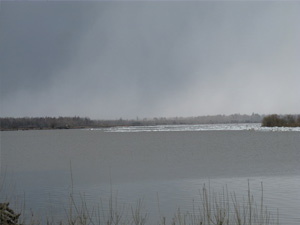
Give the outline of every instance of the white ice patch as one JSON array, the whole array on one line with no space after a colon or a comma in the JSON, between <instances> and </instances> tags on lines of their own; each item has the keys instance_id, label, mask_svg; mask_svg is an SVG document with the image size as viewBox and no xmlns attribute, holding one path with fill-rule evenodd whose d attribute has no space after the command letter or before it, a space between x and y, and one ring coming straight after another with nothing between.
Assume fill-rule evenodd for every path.
<instances>
[{"instance_id":1,"label":"white ice patch","mask_svg":"<svg viewBox=\"0 0 300 225\"><path fill-rule=\"evenodd\" d=\"M238 123L234 124L212 124L190 125L168 125L146 126L124 126L108 128L94 129L92 130L102 130L106 132L146 132L169 131L244 131L242 130L256 131L300 131L300 127L261 127L261 123Z\"/></svg>"}]
</instances>

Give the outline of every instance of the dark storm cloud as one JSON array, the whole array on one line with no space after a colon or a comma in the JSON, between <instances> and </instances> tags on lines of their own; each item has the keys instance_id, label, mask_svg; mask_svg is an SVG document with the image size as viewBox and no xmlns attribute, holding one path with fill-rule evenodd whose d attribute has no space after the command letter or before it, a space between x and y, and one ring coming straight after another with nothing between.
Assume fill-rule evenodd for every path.
<instances>
[{"instance_id":1,"label":"dark storm cloud","mask_svg":"<svg viewBox=\"0 0 300 225\"><path fill-rule=\"evenodd\" d=\"M182 116L224 113L294 113L300 110L297 98L300 94L296 84L300 82L298 64L300 51L298 42L300 35L298 22L300 4L296 2L125 2L42 2L10 3L6 2L1 4L0 36L1 82L1 96L2 112L5 116L42 115L80 115L98 118L110 118L144 116Z\"/></svg>"},{"instance_id":2,"label":"dark storm cloud","mask_svg":"<svg viewBox=\"0 0 300 225\"><path fill-rule=\"evenodd\" d=\"M23 2L2 2L0 20L1 33L0 38L1 44L0 48L1 52L1 79L4 84L0 93L4 97L19 89L43 89L56 73L68 64L76 46L74 46L81 32L84 32L84 25L87 21L82 14L85 11L89 11L85 4L72 4L62 2L58 4L53 3Z\"/></svg>"}]
</instances>

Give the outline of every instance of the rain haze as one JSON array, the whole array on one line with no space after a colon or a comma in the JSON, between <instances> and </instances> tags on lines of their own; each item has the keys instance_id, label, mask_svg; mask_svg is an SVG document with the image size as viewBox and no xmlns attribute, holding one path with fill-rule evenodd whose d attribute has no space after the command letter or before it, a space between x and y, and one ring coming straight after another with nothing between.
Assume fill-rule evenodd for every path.
<instances>
[{"instance_id":1,"label":"rain haze","mask_svg":"<svg viewBox=\"0 0 300 225\"><path fill-rule=\"evenodd\" d=\"M282 114L300 113L300 24L300 1L211 1L196 1L186 2L182 1L112 2L88 2L74 1L34 2L0 2L0 35L1 117L46 116L86 116L96 119L105 119L157 117L192 116L239 113L244 114L258 113L263 114L277 113Z\"/></svg>"}]
</instances>

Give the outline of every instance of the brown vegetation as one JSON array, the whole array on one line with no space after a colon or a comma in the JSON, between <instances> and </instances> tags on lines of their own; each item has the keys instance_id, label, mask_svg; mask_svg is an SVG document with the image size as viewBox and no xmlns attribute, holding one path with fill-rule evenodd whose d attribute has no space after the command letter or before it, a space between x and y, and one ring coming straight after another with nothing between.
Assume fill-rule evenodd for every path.
<instances>
[{"instance_id":1,"label":"brown vegetation","mask_svg":"<svg viewBox=\"0 0 300 225\"><path fill-rule=\"evenodd\" d=\"M148 221L148 213L144 210L143 200L138 200L135 206L125 205L122 207L119 206L117 200L111 195L107 205L102 205L102 200L97 207L90 207L83 196L79 194L79 199L71 191L69 198L69 206L65 210L66 214L64 218L56 220L55 218L50 219L44 218L40 219L34 215L32 211L30 212L31 216L27 217L22 214L26 214L25 210L22 212L21 225L39 225L43 224L52 225L92 225L96 224L101 225L144 225L148 224L169 225L192 225L196 224L203 225L279 225L278 212L276 219L263 203L263 185L261 191L261 200L257 204L253 196L250 192L250 188L248 183L248 195L244 198L238 198L234 192L230 194L226 187L221 193L216 193L212 190L204 185L202 189L198 191L200 200L199 205L193 205L193 210L182 212L179 207L172 218L167 218L160 213L156 223L152 221ZM7 224L1 222L1 225L19 225L19 223Z\"/></svg>"},{"instance_id":2,"label":"brown vegetation","mask_svg":"<svg viewBox=\"0 0 300 225\"><path fill-rule=\"evenodd\" d=\"M9 203L0 203L0 224L3 225L19 225L18 220L20 216L20 214L16 214L10 207L9 209Z\"/></svg>"},{"instance_id":3,"label":"brown vegetation","mask_svg":"<svg viewBox=\"0 0 300 225\"><path fill-rule=\"evenodd\" d=\"M267 127L300 127L300 115L290 115L280 116L276 114L272 114L263 118L262 122L262 126Z\"/></svg>"}]
</instances>

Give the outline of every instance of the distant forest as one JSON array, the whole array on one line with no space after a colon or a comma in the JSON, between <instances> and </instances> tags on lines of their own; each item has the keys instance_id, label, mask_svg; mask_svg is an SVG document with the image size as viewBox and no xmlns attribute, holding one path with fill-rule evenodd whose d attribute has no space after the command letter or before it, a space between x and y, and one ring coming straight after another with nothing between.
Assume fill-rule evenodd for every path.
<instances>
[{"instance_id":1,"label":"distant forest","mask_svg":"<svg viewBox=\"0 0 300 225\"><path fill-rule=\"evenodd\" d=\"M93 120L89 118L77 117L32 117L14 118L12 117L0 118L0 130L17 130L40 129L69 129L92 128L99 128L119 126L141 126L164 125L196 124L206 124L229 123L261 123L263 119L262 115L252 113L252 115L242 115L240 114L224 115L200 116L196 117L183 117L166 118L164 117L147 119L149 118L142 119L126 120L121 118L116 120Z\"/></svg>"},{"instance_id":2,"label":"distant forest","mask_svg":"<svg viewBox=\"0 0 300 225\"><path fill-rule=\"evenodd\" d=\"M201 124L215 124L238 123L261 123L262 126L269 127L279 126L293 127L300 126L300 115L279 115L275 114L266 116L252 113L252 115L233 114L231 115L216 115L192 117L182 117L166 118L164 117L147 119L125 120L121 118L117 120L95 120L85 117L35 117L12 118L12 117L0 118L0 130L20 130L43 129L70 129L93 128L101 128L119 126L143 126L166 125Z\"/></svg>"}]
</instances>

